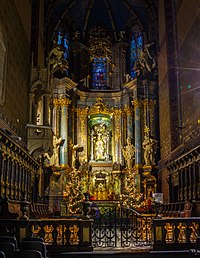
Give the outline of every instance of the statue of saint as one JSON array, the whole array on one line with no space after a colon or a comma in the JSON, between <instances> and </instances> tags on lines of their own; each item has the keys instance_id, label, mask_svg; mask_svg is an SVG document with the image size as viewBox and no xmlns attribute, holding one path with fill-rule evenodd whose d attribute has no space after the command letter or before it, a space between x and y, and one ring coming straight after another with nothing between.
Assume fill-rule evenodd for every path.
<instances>
[{"instance_id":1,"label":"statue of saint","mask_svg":"<svg viewBox=\"0 0 200 258\"><path fill-rule=\"evenodd\" d=\"M149 51L149 48L155 43L149 43L151 44L147 44L143 47L144 48L140 50L139 57L139 62L143 71L152 72L152 71L155 67L156 66L156 62L154 58L151 55Z\"/></svg>"},{"instance_id":2,"label":"statue of saint","mask_svg":"<svg viewBox=\"0 0 200 258\"><path fill-rule=\"evenodd\" d=\"M77 151L81 146L78 144L74 145L72 147L72 167L75 168L76 168L76 161L77 155Z\"/></svg>"},{"instance_id":3,"label":"statue of saint","mask_svg":"<svg viewBox=\"0 0 200 258\"><path fill-rule=\"evenodd\" d=\"M49 54L49 58L50 70L52 74L58 70L60 69L61 71L62 72L67 70L68 68L68 63L64 57L63 58L64 51L62 50L62 46L58 45L56 45L51 51Z\"/></svg>"},{"instance_id":4,"label":"statue of saint","mask_svg":"<svg viewBox=\"0 0 200 258\"><path fill-rule=\"evenodd\" d=\"M49 164L52 165L58 166L59 164L59 149L62 142L62 137L58 138L54 135L53 136L53 153L51 157L50 157L48 153L46 153L45 158L46 160L47 158L46 163L47 161L48 160L49 160Z\"/></svg>"},{"instance_id":5,"label":"statue of saint","mask_svg":"<svg viewBox=\"0 0 200 258\"><path fill-rule=\"evenodd\" d=\"M95 160L109 160L109 147L110 133L105 123L101 122L103 123L96 124L93 129L91 133L91 141L95 140L94 141L94 156ZM93 153L91 156L93 157Z\"/></svg>"},{"instance_id":6,"label":"statue of saint","mask_svg":"<svg viewBox=\"0 0 200 258\"><path fill-rule=\"evenodd\" d=\"M131 139L129 136L127 139L127 145L123 147L122 151L124 158L126 162L127 168L130 169L132 168L132 162L134 158L135 154L135 148L131 143Z\"/></svg>"},{"instance_id":7,"label":"statue of saint","mask_svg":"<svg viewBox=\"0 0 200 258\"><path fill-rule=\"evenodd\" d=\"M155 156L157 141L154 139L150 137L146 134L144 136L144 140L142 144L144 151L144 157L145 165L151 165L155 164Z\"/></svg>"},{"instance_id":8,"label":"statue of saint","mask_svg":"<svg viewBox=\"0 0 200 258\"><path fill-rule=\"evenodd\" d=\"M98 133L97 138L95 149L96 153L96 160L100 160L104 159L104 156L105 148L101 133Z\"/></svg>"}]
</instances>

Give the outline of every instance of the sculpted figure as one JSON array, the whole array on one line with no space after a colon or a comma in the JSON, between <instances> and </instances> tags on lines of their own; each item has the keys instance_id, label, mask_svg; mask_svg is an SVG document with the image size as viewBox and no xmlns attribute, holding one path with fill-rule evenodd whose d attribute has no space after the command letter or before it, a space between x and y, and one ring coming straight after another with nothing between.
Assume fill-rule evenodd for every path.
<instances>
[{"instance_id":1,"label":"sculpted figure","mask_svg":"<svg viewBox=\"0 0 200 258\"><path fill-rule=\"evenodd\" d=\"M77 151L80 147L80 145L78 144L74 145L73 144L72 151L72 167L75 168L76 166Z\"/></svg>"},{"instance_id":2,"label":"sculpted figure","mask_svg":"<svg viewBox=\"0 0 200 258\"><path fill-rule=\"evenodd\" d=\"M151 44L147 44L142 48L144 49L140 50L139 58L139 62L141 66L143 71L146 72L144 71L150 72L155 68L156 64L155 60L151 55L149 51L149 47L153 45L153 43L149 43Z\"/></svg>"},{"instance_id":3,"label":"sculpted figure","mask_svg":"<svg viewBox=\"0 0 200 258\"><path fill-rule=\"evenodd\" d=\"M105 149L104 143L102 139L100 132L97 136L96 147L95 146L96 153L96 157L97 161L99 159L104 159L104 155Z\"/></svg>"},{"instance_id":4,"label":"sculpted figure","mask_svg":"<svg viewBox=\"0 0 200 258\"><path fill-rule=\"evenodd\" d=\"M50 163L55 165L59 165L59 151L60 145L62 141L62 137L58 138L55 136L53 136L53 154L51 158Z\"/></svg>"},{"instance_id":5,"label":"sculpted figure","mask_svg":"<svg viewBox=\"0 0 200 258\"><path fill-rule=\"evenodd\" d=\"M63 58L64 51L62 50L62 46L58 45L54 47L49 54L49 60L50 66L50 70L52 74L55 72L60 69L61 71L62 72L67 70L68 68L68 63L64 57Z\"/></svg>"},{"instance_id":6,"label":"sculpted figure","mask_svg":"<svg viewBox=\"0 0 200 258\"><path fill-rule=\"evenodd\" d=\"M130 169L132 168L132 162L134 158L135 154L135 148L131 143L131 139L129 136L127 139L127 145L125 146L124 147L122 150L123 155L127 165L127 168Z\"/></svg>"},{"instance_id":7,"label":"sculpted figure","mask_svg":"<svg viewBox=\"0 0 200 258\"><path fill-rule=\"evenodd\" d=\"M145 165L151 165L155 164L155 154L157 142L156 140L150 137L146 134L144 136L144 140L142 144L144 151L144 157Z\"/></svg>"}]
</instances>

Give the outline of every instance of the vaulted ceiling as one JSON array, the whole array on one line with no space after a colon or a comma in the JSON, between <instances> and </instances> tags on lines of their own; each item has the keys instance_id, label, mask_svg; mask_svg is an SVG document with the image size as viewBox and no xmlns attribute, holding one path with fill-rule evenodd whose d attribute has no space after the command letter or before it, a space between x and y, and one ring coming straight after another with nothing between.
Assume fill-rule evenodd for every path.
<instances>
[{"instance_id":1,"label":"vaulted ceiling","mask_svg":"<svg viewBox=\"0 0 200 258\"><path fill-rule=\"evenodd\" d=\"M150 35L153 27L155 31L155 24L157 24L157 10L158 0L45 0L45 15L46 31L47 35L52 37L54 32L58 30L60 27L67 28L69 33L73 33L76 31L80 31L82 41L84 41L88 34L89 30L97 24L101 24L110 30L114 41L117 41L120 31L127 31L135 24L139 25L142 28L146 35Z\"/></svg>"}]
</instances>

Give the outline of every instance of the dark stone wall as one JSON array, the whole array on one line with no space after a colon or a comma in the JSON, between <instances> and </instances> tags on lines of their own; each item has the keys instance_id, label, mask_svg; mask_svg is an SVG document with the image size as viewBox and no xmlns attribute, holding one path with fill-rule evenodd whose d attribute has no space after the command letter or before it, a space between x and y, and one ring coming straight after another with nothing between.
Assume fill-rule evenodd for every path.
<instances>
[{"instance_id":1,"label":"dark stone wall","mask_svg":"<svg viewBox=\"0 0 200 258\"><path fill-rule=\"evenodd\" d=\"M27 30L22 23L23 14L27 16L28 9L24 10L24 13L19 13L14 0L7 0L5 1L0 1L0 22L1 26L5 39L5 44L7 51L6 75L5 84L5 100L4 104L0 108L1 114L5 114L0 117L1 121L1 124L4 124L10 127L11 131L15 132L25 140L26 134L25 126L28 120L28 96L31 66L30 52L30 39L26 36L28 35ZM26 0L21 0L27 3L30 6L30 1Z\"/></svg>"},{"instance_id":2,"label":"dark stone wall","mask_svg":"<svg viewBox=\"0 0 200 258\"><path fill-rule=\"evenodd\" d=\"M178 1L178 5L170 6L175 1L167 1L163 0L159 2L159 32L160 52L158 58L159 92L159 99L160 139L160 146L161 158L159 162L159 179L161 183L161 189L164 194L164 200L169 199L170 187L168 179L169 177L168 165L173 163L174 161L200 144L200 128L199 124L200 104L200 75L199 71L200 67L200 39L199 35L200 27L200 1Z\"/></svg>"},{"instance_id":3,"label":"dark stone wall","mask_svg":"<svg viewBox=\"0 0 200 258\"><path fill-rule=\"evenodd\" d=\"M188 143L198 136L200 133L200 125L197 123L200 118L200 39L199 35L200 27L200 15L196 17L193 25L185 38L183 43L179 50L180 80L180 86L181 103L182 125L182 130L183 142ZM197 141L196 144L200 144Z\"/></svg>"}]
</instances>

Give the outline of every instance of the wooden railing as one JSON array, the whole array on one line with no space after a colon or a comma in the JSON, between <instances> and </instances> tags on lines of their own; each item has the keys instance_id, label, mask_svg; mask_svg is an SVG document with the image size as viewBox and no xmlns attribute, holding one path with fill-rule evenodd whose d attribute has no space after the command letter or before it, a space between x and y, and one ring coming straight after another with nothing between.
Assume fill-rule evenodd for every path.
<instances>
[{"instance_id":1,"label":"wooden railing","mask_svg":"<svg viewBox=\"0 0 200 258\"><path fill-rule=\"evenodd\" d=\"M154 241L153 248L155 250L189 250L189 249L194 247L196 240L199 235L200 217L193 217L187 218L181 217L183 218L162 218L154 219L153 222L153 237L154 235L153 243Z\"/></svg>"},{"instance_id":2,"label":"wooden railing","mask_svg":"<svg viewBox=\"0 0 200 258\"><path fill-rule=\"evenodd\" d=\"M192 213L193 204L187 201L185 202L167 203L163 204L161 208L161 212L163 217L190 217Z\"/></svg>"},{"instance_id":3,"label":"wooden railing","mask_svg":"<svg viewBox=\"0 0 200 258\"><path fill-rule=\"evenodd\" d=\"M20 202L25 200L29 202L33 199L34 192L33 191L33 187L39 175L40 171L40 164L31 156L27 150L1 129L0 130L0 192L1 200L8 200L11 202L7 204L16 202L16 205L12 205L13 212L17 214L19 210L19 206ZM5 212L4 214L0 214L0 216L9 216ZM16 211L13 210L16 206Z\"/></svg>"},{"instance_id":4,"label":"wooden railing","mask_svg":"<svg viewBox=\"0 0 200 258\"><path fill-rule=\"evenodd\" d=\"M77 218L71 219L50 219L28 220L12 220L0 219L0 235L12 235L16 237L20 247L20 241L25 237L39 237L43 238L49 252L50 256L64 252L69 251L92 251L91 232L91 226L92 220L87 219L85 220Z\"/></svg>"}]
</instances>

